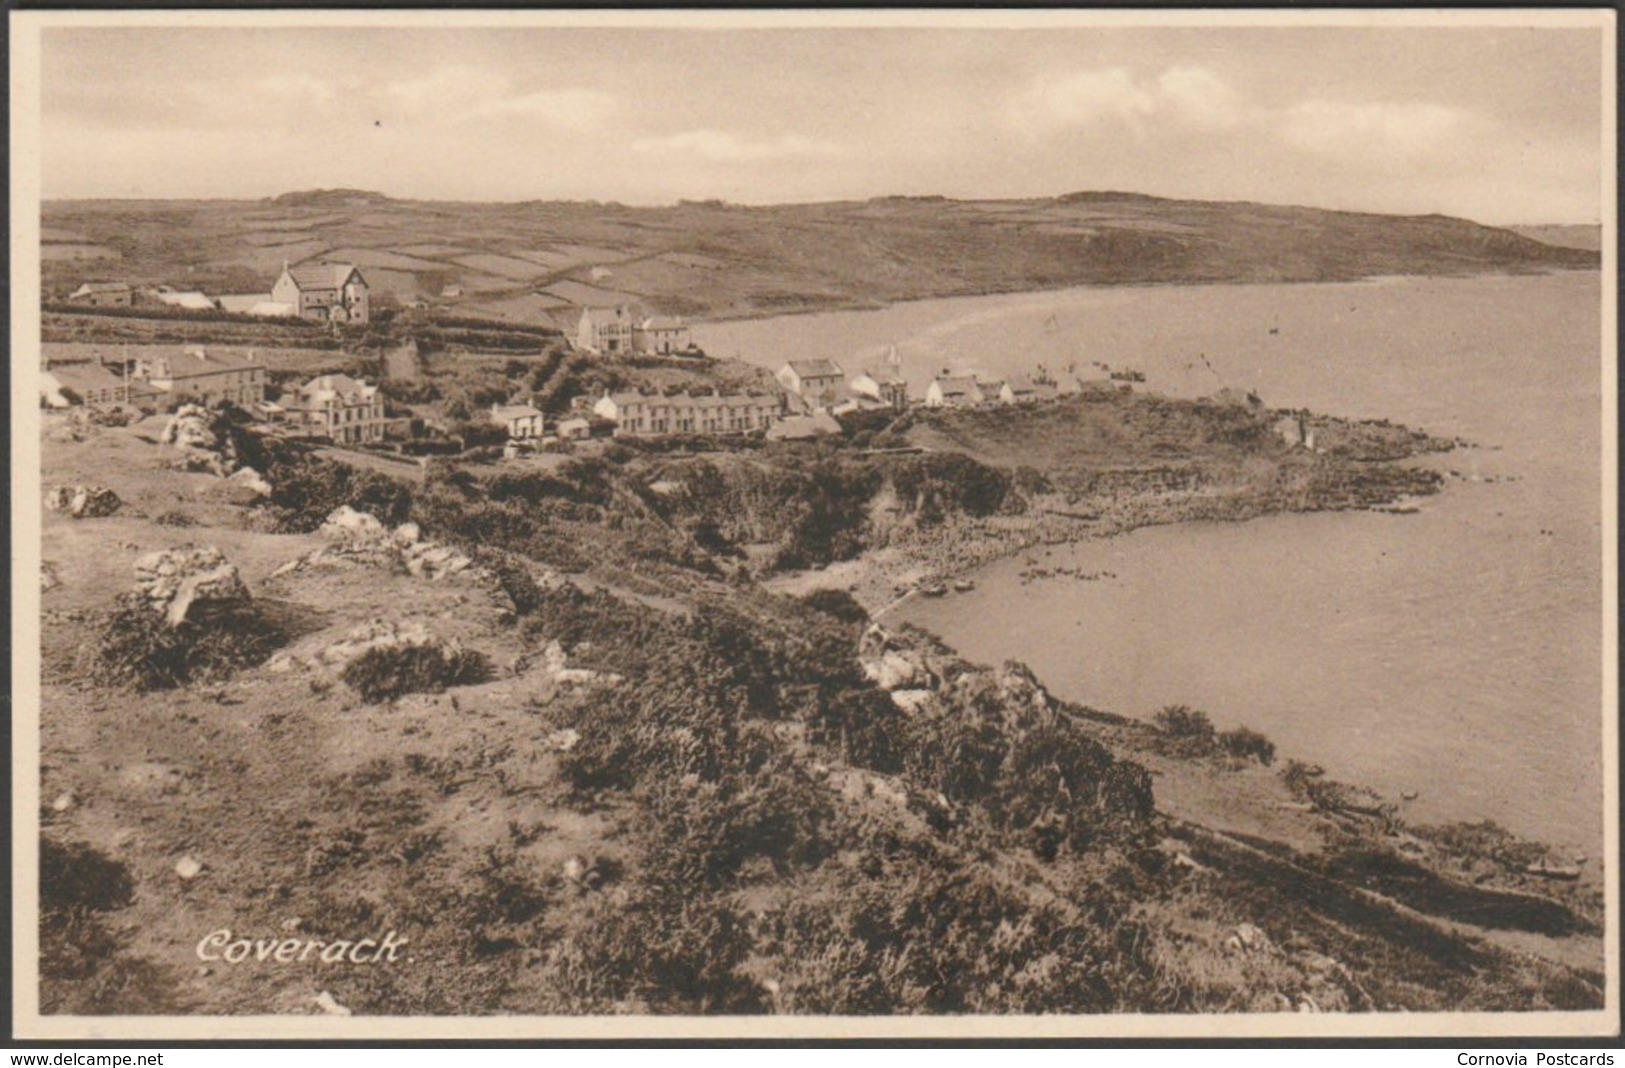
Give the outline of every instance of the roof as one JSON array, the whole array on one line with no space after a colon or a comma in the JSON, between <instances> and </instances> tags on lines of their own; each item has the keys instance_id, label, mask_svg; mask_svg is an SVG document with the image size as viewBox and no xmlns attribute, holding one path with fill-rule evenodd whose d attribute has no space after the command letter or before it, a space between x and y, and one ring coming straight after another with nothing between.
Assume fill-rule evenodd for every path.
<instances>
[{"instance_id":1,"label":"roof","mask_svg":"<svg viewBox=\"0 0 1625 1068\"><path fill-rule=\"evenodd\" d=\"M330 374L316 377L300 387L299 392L307 401L324 402L331 399L358 394L365 398L369 398L377 392L377 387L369 385L346 374Z\"/></svg>"},{"instance_id":2,"label":"roof","mask_svg":"<svg viewBox=\"0 0 1625 1068\"><path fill-rule=\"evenodd\" d=\"M216 298L220 308L228 312L241 313L249 312L255 305L271 301L268 293L257 293L255 294L225 294Z\"/></svg>"},{"instance_id":3,"label":"roof","mask_svg":"<svg viewBox=\"0 0 1625 1068\"><path fill-rule=\"evenodd\" d=\"M591 426L591 419L580 415L567 417L559 421L558 426L561 428L572 426Z\"/></svg>"},{"instance_id":4,"label":"roof","mask_svg":"<svg viewBox=\"0 0 1625 1068\"><path fill-rule=\"evenodd\" d=\"M970 375L939 377L932 382L943 396L954 396L980 392L981 387L976 378Z\"/></svg>"},{"instance_id":5,"label":"roof","mask_svg":"<svg viewBox=\"0 0 1625 1068\"><path fill-rule=\"evenodd\" d=\"M59 385L81 392L87 389L100 389L120 387L126 384L126 380L99 364L86 362L82 364L58 365L49 372Z\"/></svg>"},{"instance_id":6,"label":"roof","mask_svg":"<svg viewBox=\"0 0 1625 1068\"><path fill-rule=\"evenodd\" d=\"M1038 381L1028 376L1020 375L1010 378L1006 383L1013 394L1051 395L1058 391L1055 383L1046 381Z\"/></svg>"},{"instance_id":7,"label":"roof","mask_svg":"<svg viewBox=\"0 0 1625 1068\"><path fill-rule=\"evenodd\" d=\"M862 373L880 385L906 385L906 380L898 369L888 366L874 369L867 369Z\"/></svg>"},{"instance_id":8,"label":"roof","mask_svg":"<svg viewBox=\"0 0 1625 1068\"><path fill-rule=\"evenodd\" d=\"M212 300L200 291L171 291L157 294L159 300L167 305L197 310L213 310L215 306Z\"/></svg>"},{"instance_id":9,"label":"roof","mask_svg":"<svg viewBox=\"0 0 1625 1068\"><path fill-rule=\"evenodd\" d=\"M641 325L643 330L663 330L684 329L684 323L680 317L657 315L645 319Z\"/></svg>"},{"instance_id":10,"label":"roof","mask_svg":"<svg viewBox=\"0 0 1625 1068\"><path fill-rule=\"evenodd\" d=\"M518 404L516 405L494 405L491 411L491 418L495 421L506 421L529 418L541 418L544 414L538 409L528 404Z\"/></svg>"},{"instance_id":11,"label":"roof","mask_svg":"<svg viewBox=\"0 0 1625 1068\"><path fill-rule=\"evenodd\" d=\"M588 305L581 308L582 314L591 316L596 319L602 318L617 319L631 317L632 313L627 305L612 306Z\"/></svg>"},{"instance_id":12,"label":"roof","mask_svg":"<svg viewBox=\"0 0 1625 1068\"><path fill-rule=\"evenodd\" d=\"M171 349L164 352L161 357L169 361L170 378L183 378L206 374L265 366L254 359L233 354L212 352L201 346L191 345L177 351Z\"/></svg>"},{"instance_id":13,"label":"roof","mask_svg":"<svg viewBox=\"0 0 1625 1068\"><path fill-rule=\"evenodd\" d=\"M788 361L787 365L799 378L820 377L843 377L844 373L840 367L832 361L827 359L812 359L810 360L794 360Z\"/></svg>"},{"instance_id":14,"label":"roof","mask_svg":"<svg viewBox=\"0 0 1625 1068\"><path fill-rule=\"evenodd\" d=\"M355 264L315 262L299 264L286 269L286 273L300 290L317 289L334 289L341 288L352 272L358 272Z\"/></svg>"},{"instance_id":15,"label":"roof","mask_svg":"<svg viewBox=\"0 0 1625 1068\"><path fill-rule=\"evenodd\" d=\"M101 293L129 292L131 288L126 282L87 282L80 285L73 295Z\"/></svg>"}]
</instances>

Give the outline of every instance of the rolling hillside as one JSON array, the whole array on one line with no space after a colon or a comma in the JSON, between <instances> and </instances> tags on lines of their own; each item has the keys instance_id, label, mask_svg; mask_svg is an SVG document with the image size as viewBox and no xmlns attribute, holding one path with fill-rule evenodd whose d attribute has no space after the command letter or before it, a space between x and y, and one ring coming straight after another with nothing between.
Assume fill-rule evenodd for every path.
<instances>
[{"instance_id":1,"label":"rolling hillside","mask_svg":"<svg viewBox=\"0 0 1625 1068\"><path fill-rule=\"evenodd\" d=\"M1599 254L1443 216L1385 216L1255 204L1165 200L1131 193L1097 192L1021 201L958 201L941 198L883 198L868 201L753 207L711 201L645 208L589 202L459 203L404 201L353 190L304 192L260 201L56 201L43 206L45 295L61 297L84 280L113 279L201 288L212 294L266 291L283 264L323 258L361 264L376 293L450 303L472 315L533 322L564 306L639 297L658 310L697 317L722 318L880 304L925 297L1028 290L1082 284L1328 281L1392 274L1455 274L1597 267Z\"/></svg>"}]
</instances>

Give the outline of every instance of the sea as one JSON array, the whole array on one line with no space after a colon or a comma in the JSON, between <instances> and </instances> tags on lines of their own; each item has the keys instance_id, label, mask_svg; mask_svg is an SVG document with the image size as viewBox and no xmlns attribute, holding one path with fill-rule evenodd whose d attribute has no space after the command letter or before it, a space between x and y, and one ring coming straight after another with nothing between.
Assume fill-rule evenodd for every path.
<instances>
[{"instance_id":1,"label":"sea","mask_svg":"<svg viewBox=\"0 0 1625 1068\"><path fill-rule=\"evenodd\" d=\"M1226 386L1255 391L1271 406L1398 422L1473 444L1428 461L1449 475L1444 491L1405 514L1370 512L1280 515L1239 523L1193 523L1153 528L994 562L973 573L976 589L936 600L910 599L886 618L926 626L975 661L1024 660L1060 697L1146 719L1167 704L1203 709L1221 729L1244 725L1265 733L1285 756L1322 764L1331 775L1405 800L1404 816L1413 823L1491 819L1515 832L1593 856L1602 852L1604 707L1602 281L1595 271L1535 275L1374 279L1356 283L1111 287L906 302L888 308L695 325L694 337L709 352L777 367L790 358L830 357L852 375L895 349L916 396L942 370L1003 376L1047 369L1097 374L1100 365L1143 372L1146 390L1197 397ZM1104 576L1031 578L1032 565Z\"/></svg>"}]
</instances>

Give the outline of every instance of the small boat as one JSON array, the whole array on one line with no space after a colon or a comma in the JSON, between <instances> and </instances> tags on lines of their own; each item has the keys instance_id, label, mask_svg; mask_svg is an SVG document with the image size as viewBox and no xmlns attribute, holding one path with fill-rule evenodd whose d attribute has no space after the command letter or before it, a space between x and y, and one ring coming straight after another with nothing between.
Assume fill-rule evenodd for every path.
<instances>
[{"instance_id":1,"label":"small boat","mask_svg":"<svg viewBox=\"0 0 1625 1068\"><path fill-rule=\"evenodd\" d=\"M1419 795L1419 791L1411 790L1409 791L1403 791L1401 794L1402 799L1406 801L1413 801L1418 799Z\"/></svg>"},{"instance_id":2,"label":"small boat","mask_svg":"<svg viewBox=\"0 0 1625 1068\"><path fill-rule=\"evenodd\" d=\"M961 579L953 582L953 589L958 592L969 592L975 589L975 585L974 581L967 579Z\"/></svg>"},{"instance_id":3,"label":"small boat","mask_svg":"<svg viewBox=\"0 0 1625 1068\"><path fill-rule=\"evenodd\" d=\"M1542 857L1532 864L1528 865L1524 868L1525 873L1540 877L1565 881L1575 881L1579 879L1581 872L1579 866L1570 866L1555 864L1547 858Z\"/></svg>"},{"instance_id":4,"label":"small boat","mask_svg":"<svg viewBox=\"0 0 1625 1068\"><path fill-rule=\"evenodd\" d=\"M940 584L934 584L921 587L919 592L924 596L931 597L942 597L946 595L948 591L948 586Z\"/></svg>"}]
</instances>

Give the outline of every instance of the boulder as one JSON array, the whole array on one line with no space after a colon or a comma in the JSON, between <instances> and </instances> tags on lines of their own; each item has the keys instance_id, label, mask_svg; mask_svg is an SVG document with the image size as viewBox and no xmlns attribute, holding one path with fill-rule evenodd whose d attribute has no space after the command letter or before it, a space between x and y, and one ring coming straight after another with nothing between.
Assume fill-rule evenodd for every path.
<instances>
[{"instance_id":1,"label":"boulder","mask_svg":"<svg viewBox=\"0 0 1625 1068\"><path fill-rule=\"evenodd\" d=\"M863 661L862 666L865 676L875 682L877 686L888 691L900 689L918 688L929 682L929 674L921 658L916 654L899 651L885 651L875 658Z\"/></svg>"},{"instance_id":2,"label":"boulder","mask_svg":"<svg viewBox=\"0 0 1625 1068\"><path fill-rule=\"evenodd\" d=\"M890 691L890 696L893 702L898 708L906 713L912 714L917 712L928 704L933 695L932 691L923 689L898 689Z\"/></svg>"},{"instance_id":3,"label":"boulder","mask_svg":"<svg viewBox=\"0 0 1625 1068\"><path fill-rule=\"evenodd\" d=\"M229 476L231 481L240 483L260 497L267 497L272 493L273 487L258 471L251 467L242 467Z\"/></svg>"},{"instance_id":4,"label":"boulder","mask_svg":"<svg viewBox=\"0 0 1625 1068\"><path fill-rule=\"evenodd\" d=\"M358 511L346 505L337 509L329 515L320 528L320 535L340 545L362 548L382 547L390 539L382 523L369 514Z\"/></svg>"},{"instance_id":5,"label":"boulder","mask_svg":"<svg viewBox=\"0 0 1625 1068\"><path fill-rule=\"evenodd\" d=\"M112 490L96 485L65 486L53 488L45 496L44 504L47 510L64 512L73 518L92 518L109 516L118 510L122 502Z\"/></svg>"},{"instance_id":6,"label":"boulder","mask_svg":"<svg viewBox=\"0 0 1625 1068\"><path fill-rule=\"evenodd\" d=\"M212 429L212 415L205 407L194 404L182 404L166 423L159 437L160 444L219 451L220 441Z\"/></svg>"},{"instance_id":7,"label":"boulder","mask_svg":"<svg viewBox=\"0 0 1625 1068\"><path fill-rule=\"evenodd\" d=\"M135 565L137 590L146 596L156 610L162 612L171 628L186 621L198 606L209 608L243 606L251 598L235 566L228 562L217 547L203 546L158 551L139 558Z\"/></svg>"}]
</instances>

